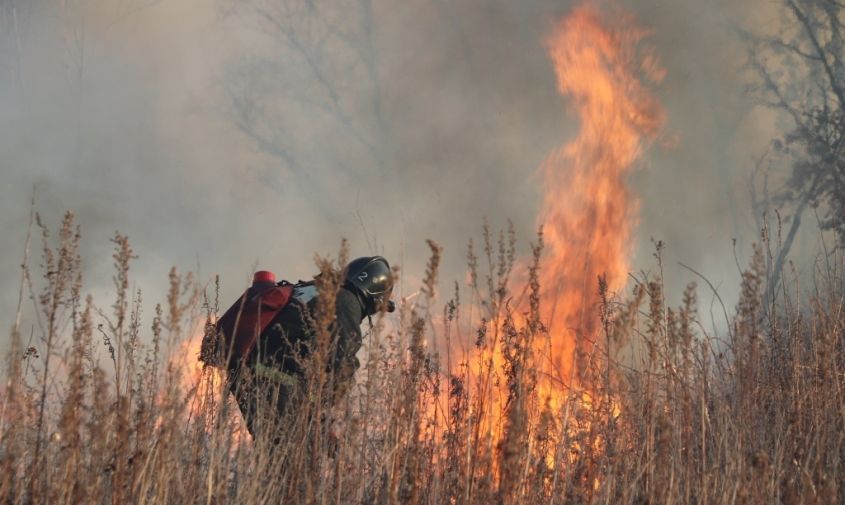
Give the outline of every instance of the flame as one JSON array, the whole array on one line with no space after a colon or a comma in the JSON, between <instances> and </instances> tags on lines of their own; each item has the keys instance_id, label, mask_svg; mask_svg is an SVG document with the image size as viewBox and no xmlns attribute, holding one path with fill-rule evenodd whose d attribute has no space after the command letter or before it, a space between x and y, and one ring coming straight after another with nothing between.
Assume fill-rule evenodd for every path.
<instances>
[{"instance_id":1,"label":"flame","mask_svg":"<svg viewBox=\"0 0 845 505\"><path fill-rule=\"evenodd\" d=\"M568 385L580 391L571 396L584 409L591 410L596 402L581 379L584 365L577 357L590 351L600 329L598 278L604 275L610 292L618 292L624 287L630 266L631 243L637 220L638 202L627 186L626 177L641 156L646 145L655 139L665 119L665 114L648 89L649 83L658 83L665 75L657 60L639 44L650 32L636 26L630 17L622 16L611 23L594 7L585 5L575 9L557 24L545 43L554 67L559 93L567 99L580 121L580 131L573 141L553 151L538 169L544 189L538 221L543 227L546 248L541 273L541 315L548 332L548 340L537 344L535 358L542 366L545 379L538 384L538 396L554 412L567 401L567 391L560 385ZM495 344L461 364L468 368L470 377L479 381L499 382L489 377L488 369L495 369L499 378L505 366L501 351ZM182 355L188 357L189 373L185 374L184 390L195 389L201 378L202 368L195 358L199 353L200 339L198 335L186 343ZM488 405L471 406L496 441L501 440L503 427L502 413ZM482 395L504 397L499 385L482 385ZM619 415L619 406L614 402L611 407L613 415ZM431 418L438 418L435 405L431 405ZM600 441L594 441L593 450L600 451ZM200 402L192 411L199 412L203 410ZM249 440L249 435L242 434L237 437Z\"/></svg>"},{"instance_id":2,"label":"flame","mask_svg":"<svg viewBox=\"0 0 845 505\"><path fill-rule=\"evenodd\" d=\"M475 435L506 452L509 433L538 430L545 413L552 414L554 425L546 436L554 442L544 448L547 467L558 468L560 461L571 461L581 453L602 454L606 441L593 431L593 419L617 418L621 413L621 403L607 392L597 391L586 377L586 359L601 331L599 276L605 279L610 294L623 290L630 265L631 244L637 220L638 202L626 184L626 177L641 156L647 144L655 140L666 118L663 111L648 89L665 76L652 53L640 43L650 32L635 25L631 16L604 17L594 6L582 5L558 22L545 42L557 78L557 89L580 119L580 129L575 139L552 152L537 170L544 188L537 222L543 226L544 252L539 271L540 317L546 329L534 338L532 352L524 364L540 374L527 379L521 405L509 405L508 363L499 325L483 338L450 372L477 393L466 415L479 425ZM526 328L528 308L522 305L512 314L517 327ZM600 483L598 467L584 477L587 487L595 489ZM497 459L490 469L496 479L509 467ZM462 355L454 341L448 351ZM430 416L436 417L438 405L430 407ZM448 398L441 398L438 403L448 406ZM554 452L564 446L568 454ZM498 318L489 324L500 325Z\"/></svg>"},{"instance_id":3,"label":"flame","mask_svg":"<svg viewBox=\"0 0 845 505\"><path fill-rule=\"evenodd\" d=\"M180 373L180 388L189 399L188 409L186 413L187 417L195 420L204 418L206 429L211 434L212 423L208 415L216 415L222 402L232 401L225 385L227 379L225 371L205 365L198 360L204 332L204 325L199 325L190 338L181 342L176 353L172 355L171 362ZM252 439L236 407L230 409L231 421L233 425L231 436L235 447Z\"/></svg>"},{"instance_id":4,"label":"flame","mask_svg":"<svg viewBox=\"0 0 845 505\"><path fill-rule=\"evenodd\" d=\"M598 276L605 276L610 292L620 291L625 285L638 204L626 185L626 175L641 155L646 142L654 139L664 120L664 112L639 78L658 83L665 74L651 54L638 52L638 43L650 32L635 26L630 16L621 16L621 21L610 25L595 7L583 5L559 22L545 42L555 70L558 92L567 98L580 120L580 132L572 142L552 152L539 168L545 190L538 220L543 226L547 255L542 267L540 282L543 320L550 334L550 345L543 351L546 361L545 367L553 381L565 384L577 383L581 371L578 356L589 351L600 326Z\"/></svg>"}]
</instances>

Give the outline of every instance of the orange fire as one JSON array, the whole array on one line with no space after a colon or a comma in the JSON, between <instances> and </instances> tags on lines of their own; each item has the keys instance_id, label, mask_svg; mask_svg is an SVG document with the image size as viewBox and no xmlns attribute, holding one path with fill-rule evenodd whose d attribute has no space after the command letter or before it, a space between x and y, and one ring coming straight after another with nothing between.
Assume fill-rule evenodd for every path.
<instances>
[{"instance_id":1,"label":"orange fire","mask_svg":"<svg viewBox=\"0 0 845 505\"><path fill-rule=\"evenodd\" d=\"M625 286L633 233L637 218L638 203L627 187L626 176L641 156L646 145L655 139L665 119L665 114L647 87L662 80L664 73L654 57L639 44L649 32L636 26L629 17L621 16L611 22L594 7L585 5L577 8L558 23L545 42L556 73L558 91L567 98L580 120L580 132L572 142L552 152L539 168L544 190L538 220L543 226L546 247L540 273L542 319L548 331L549 340L537 343L534 359L548 378L538 384L540 398L554 409L562 405L566 395L562 384L582 389L576 396L583 407L590 410L593 400L578 376L584 365L576 355L589 352L600 330L598 278L604 275L610 292L617 292ZM469 372L453 371L484 382L490 368L500 371L505 367L500 348L495 345L460 363ZM479 407L478 418L483 418L494 439L502 437L502 416L489 403ZM481 387L482 395L505 397L496 385L488 384ZM194 361L199 349L199 339L187 344L185 355ZM187 379L186 388L195 385L199 379L199 363ZM432 405L432 418L438 418L437 409Z\"/></svg>"},{"instance_id":2,"label":"orange fire","mask_svg":"<svg viewBox=\"0 0 845 505\"><path fill-rule=\"evenodd\" d=\"M638 203L626 186L626 174L642 154L644 144L654 139L664 120L664 113L641 79L655 83L661 80L664 73L652 55L637 46L649 32L635 26L628 15L610 23L595 7L585 5L576 9L558 24L546 43L556 74L558 91L567 98L580 119L580 131L575 140L551 153L540 168L545 188L539 218L543 225L546 255L541 272L542 317L550 333L550 348L543 351L544 369L555 383L578 384L579 354L589 352L600 326L599 311L598 277L605 274L610 292L616 292L624 287L629 266L633 228L636 224Z\"/></svg>"},{"instance_id":3,"label":"orange fire","mask_svg":"<svg viewBox=\"0 0 845 505\"><path fill-rule=\"evenodd\" d=\"M198 360L203 333L203 326L201 325L192 333L192 337L180 343L178 351L171 358L171 362L180 373L180 382L181 388L189 397L189 401L187 414L190 419L195 420L217 413L222 402L231 401L228 391L225 387L226 375L224 371L211 367L206 367ZM250 441L251 437L236 408L231 412L233 425L231 436L236 445ZM207 419L203 420L208 424L211 420Z\"/></svg>"},{"instance_id":4,"label":"orange fire","mask_svg":"<svg viewBox=\"0 0 845 505\"><path fill-rule=\"evenodd\" d=\"M558 90L578 115L581 130L573 141L553 151L538 169L544 191L537 221L542 225L545 246L539 272L540 317L546 330L533 336L532 353L521 354L519 335L505 343L499 314L489 323L496 326L464 358L449 372L475 389L475 402L467 408L475 422L475 442L485 441L501 450L502 461L495 461L490 469L496 479L512 469L505 458L518 451L508 444L511 433L543 432L544 440L552 443L530 449L543 452L548 468L559 468L559 462L603 452L607 441L593 431L591 412L604 419L621 415L621 404L586 380L586 359L601 330L599 276L603 276L611 295L625 288L638 205L625 180L648 144L656 138L666 117L648 87L662 80L664 73L651 53L639 43L649 32L636 26L630 16L605 17L594 7L584 4L557 23L545 43L554 66ZM528 306L513 307L514 333L527 326ZM596 488L601 482L599 469L580 476L588 487ZM441 398L429 411L444 411L449 398ZM518 376L523 364L537 373ZM510 393L523 385L522 397ZM450 353L459 350L447 343Z\"/></svg>"}]
</instances>

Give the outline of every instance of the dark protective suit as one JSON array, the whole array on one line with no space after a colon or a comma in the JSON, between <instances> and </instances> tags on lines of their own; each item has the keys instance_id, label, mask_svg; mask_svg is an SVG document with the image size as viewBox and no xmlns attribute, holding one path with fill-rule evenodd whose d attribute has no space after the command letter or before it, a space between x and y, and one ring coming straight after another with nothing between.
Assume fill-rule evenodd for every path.
<instances>
[{"instance_id":1,"label":"dark protective suit","mask_svg":"<svg viewBox=\"0 0 845 505\"><path fill-rule=\"evenodd\" d=\"M287 410L303 400L302 396L305 385L305 367L314 343L315 333L313 316L318 299L314 283L304 283L296 286L289 304L279 312L261 335L257 347L247 361L251 374L244 374L243 370L236 372L231 382L231 387L246 421L250 433L255 437L257 403L263 400L274 406L278 417L284 416ZM331 356L327 367L333 378L331 396L342 394L351 382L359 365L356 355L362 344L361 322L366 315L362 301L352 288L343 287L337 292L335 318L330 328L332 336Z\"/></svg>"}]
</instances>

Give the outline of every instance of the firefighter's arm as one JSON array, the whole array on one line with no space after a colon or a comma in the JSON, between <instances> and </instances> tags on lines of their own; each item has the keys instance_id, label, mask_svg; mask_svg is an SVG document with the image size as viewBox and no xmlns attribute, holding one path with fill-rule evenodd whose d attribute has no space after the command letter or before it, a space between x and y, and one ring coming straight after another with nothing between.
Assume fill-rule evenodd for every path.
<instances>
[{"instance_id":1,"label":"firefighter's arm","mask_svg":"<svg viewBox=\"0 0 845 505\"><path fill-rule=\"evenodd\" d=\"M363 311L357 296L346 289L339 289L336 301L336 317L333 337L336 343L332 362L334 375L334 392L339 396L343 395L352 382L354 374L360 365L356 355L362 344L362 335L360 327Z\"/></svg>"}]
</instances>

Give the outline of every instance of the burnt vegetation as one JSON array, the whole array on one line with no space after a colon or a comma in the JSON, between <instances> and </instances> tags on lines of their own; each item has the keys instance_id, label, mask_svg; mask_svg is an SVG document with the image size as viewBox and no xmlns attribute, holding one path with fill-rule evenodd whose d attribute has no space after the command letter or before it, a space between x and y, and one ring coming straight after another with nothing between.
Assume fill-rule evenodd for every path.
<instances>
[{"instance_id":1,"label":"burnt vegetation","mask_svg":"<svg viewBox=\"0 0 845 505\"><path fill-rule=\"evenodd\" d=\"M280 421L267 414L255 441L249 439L222 377L209 368L194 377L197 350L186 353L185 341L215 317L217 284L200 286L192 276L170 271L170 290L149 318L142 313L141 293L131 291L130 269L135 255L124 235L114 236L114 302L105 308L84 295L79 229L68 212L55 238L38 218L43 242L40 262L27 258L22 271L23 312L34 316L33 324L15 323L7 363L0 421L0 494L7 503L696 503L837 503L843 491L845 375L843 262L832 258L808 295L792 285L766 307L765 241L741 274L742 293L723 334L707 332L710 316L699 313L698 289L691 283L677 308L665 301L661 277L644 275L632 282L631 293L614 295L597 279L602 306L593 308L601 329L589 353L578 357L580 381L550 384L542 350L551 343L541 317L542 234L533 248L533 259L520 266L511 238L485 233L482 259L469 247L469 286L455 285L449 300L437 299L440 246L430 241L431 257L418 297L401 302L397 317L378 317L361 353L364 363L347 395L332 407L320 399L330 396L332 378L325 367L311 367L303 407ZM324 293L338 288L337 263L318 257ZM317 331L316 360L327 354L329 332ZM508 276L525 267L525 285L513 285ZM316 327L327 328L331 313L325 312Z\"/></svg>"}]
</instances>

